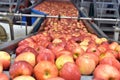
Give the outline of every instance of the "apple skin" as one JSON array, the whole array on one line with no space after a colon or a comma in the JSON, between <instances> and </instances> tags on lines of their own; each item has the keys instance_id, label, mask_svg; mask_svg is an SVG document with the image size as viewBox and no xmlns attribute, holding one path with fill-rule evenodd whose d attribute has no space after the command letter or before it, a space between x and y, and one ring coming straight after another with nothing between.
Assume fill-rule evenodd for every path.
<instances>
[{"instance_id":1,"label":"apple skin","mask_svg":"<svg viewBox=\"0 0 120 80\"><path fill-rule=\"evenodd\" d=\"M89 45L88 46L88 47L86 51L86 52L91 53L93 53L99 56L101 54L97 46L93 44Z\"/></svg>"},{"instance_id":2,"label":"apple skin","mask_svg":"<svg viewBox=\"0 0 120 80\"><path fill-rule=\"evenodd\" d=\"M59 72L59 76L65 79L66 80L80 80L81 76L81 74L78 67L75 63L68 62L64 64L62 68Z\"/></svg>"},{"instance_id":3,"label":"apple skin","mask_svg":"<svg viewBox=\"0 0 120 80\"><path fill-rule=\"evenodd\" d=\"M70 62L74 63L74 60L72 56L68 55L62 55L56 59L55 64L57 67L59 71L63 66L65 63Z\"/></svg>"},{"instance_id":4,"label":"apple skin","mask_svg":"<svg viewBox=\"0 0 120 80\"><path fill-rule=\"evenodd\" d=\"M12 79L18 76L23 75L29 75L27 76L32 75L33 71L33 69L32 64L31 66L28 62L24 61L20 61L13 63L10 67L9 72L11 80Z\"/></svg>"},{"instance_id":5,"label":"apple skin","mask_svg":"<svg viewBox=\"0 0 120 80\"><path fill-rule=\"evenodd\" d=\"M94 59L92 58L90 57L92 56L87 55L83 55L79 57L76 59L76 65L78 66L80 73L84 75L88 75L92 74L96 66L96 63Z\"/></svg>"},{"instance_id":6,"label":"apple skin","mask_svg":"<svg viewBox=\"0 0 120 80\"><path fill-rule=\"evenodd\" d=\"M116 48L119 44L116 42L112 42L109 46L110 49L115 50Z\"/></svg>"},{"instance_id":7,"label":"apple skin","mask_svg":"<svg viewBox=\"0 0 120 80\"><path fill-rule=\"evenodd\" d=\"M20 61L25 61L32 65L33 66L35 66L36 62L36 56L31 52L24 52L20 54L15 58L14 62L15 60L15 62Z\"/></svg>"},{"instance_id":8,"label":"apple skin","mask_svg":"<svg viewBox=\"0 0 120 80\"><path fill-rule=\"evenodd\" d=\"M105 53L109 48L109 43L108 42L104 42L98 46L98 51L99 49L100 53Z\"/></svg>"},{"instance_id":9,"label":"apple skin","mask_svg":"<svg viewBox=\"0 0 120 80\"><path fill-rule=\"evenodd\" d=\"M34 68L34 75L37 80L44 80L50 78L59 76L58 75L58 70L56 66L56 65L49 61L42 61L38 63Z\"/></svg>"},{"instance_id":10,"label":"apple skin","mask_svg":"<svg viewBox=\"0 0 120 80\"><path fill-rule=\"evenodd\" d=\"M106 51L105 53L101 53L101 55L99 57L99 61L100 61L106 57L108 57L115 58L114 54L110 53L112 52Z\"/></svg>"},{"instance_id":11,"label":"apple skin","mask_svg":"<svg viewBox=\"0 0 120 80\"><path fill-rule=\"evenodd\" d=\"M35 80L35 78L31 76L21 75L23 76L18 76L13 79L14 80Z\"/></svg>"},{"instance_id":12,"label":"apple skin","mask_svg":"<svg viewBox=\"0 0 120 80\"><path fill-rule=\"evenodd\" d=\"M21 51L21 53L26 52L32 52L36 57L38 55L37 51L33 48L31 47L27 47Z\"/></svg>"},{"instance_id":13,"label":"apple skin","mask_svg":"<svg viewBox=\"0 0 120 80\"><path fill-rule=\"evenodd\" d=\"M40 52L39 53L37 57L37 63L38 63L44 60L51 61L53 64L55 61L55 56L53 52L49 49L45 49L47 48L44 49Z\"/></svg>"},{"instance_id":14,"label":"apple skin","mask_svg":"<svg viewBox=\"0 0 120 80\"><path fill-rule=\"evenodd\" d=\"M117 68L114 67L108 64L102 64L98 65L95 69L93 74L94 78L94 80L120 80L120 73Z\"/></svg>"},{"instance_id":15,"label":"apple skin","mask_svg":"<svg viewBox=\"0 0 120 80\"><path fill-rule=\"evenodd\" d=\"M94 59L94 60L96 64L96 66L99 62L99 56L91 52L87 52L83 55L86 55L87 57L87 55L93 59Z\"/></svg>"},{"instance_id":16,"label":"apple skin","mask_svg":"<svg viewBox=\"0 0 120 80\"><path fill-rule=\"evenodd\" d=\"M58 77L55 77L46 79L47 80L66 80L64 78Z\"/></svg>"},{"instance_id":17,"label":"apple skin","mask_svg":"<svg viewBox=\"0 0 120 80\"><path fill-rule=\"evenodd\" d=\"M4 72L3 71L3 66L1 62L0 64L0 73Z\"/></svg>"},{"instance_id":18,"label":"apple skin","mask_svg":"<svg viewBox=\"0 0 120 80\"><path fill-rule=\"evenodd\" d=\"M115 67L120 71L120 64L118 60L114 58L108 57L107 57L103 59L98 63L101 64L108 64Z\"/></svg>"},{"instance_id":19,"label":"apple skin","mask_svg":"<svg viewBox=\"0 0 120 80\"><path fill-rule=\"evenodd\" d=\"M59 57L62 55L71 55L72 57L72 53L70 51L66 50L62 50L60 51L55 54L57 59Z\"/></svg>"},{"instance_id":20,"label":"apple skin","mask_svg":"<svg viewBox=\"0 0 120 80\"><path fill-rule=\"evenodd\" d=\"M0 80L9 80L9 79L8 75L4 73L0 73Z\"/></svg>"},{"instance_id":21,"label":"apple skin","mask_svg":"<svg viewBox=\"0 0 120 80\"><path fill-rule=\"evenodd\" d=\"M3 67L4 70L9 68L11 62L9 61L11 61L11 57L10 54L4 51L0 51L0 63L2 63Z\"/></svg>"},{"instance_id":22,"label":"apple skin","mask_svg":"<svg viewBox=\"0 0 120 80\"><path fill-rule=\"evenodd\" d=\"M73 58L76 60L77 58L85 53L84 49L81 48L81 46L77 46L73 48L72 51Z\"/></svg>"}]
</instances>

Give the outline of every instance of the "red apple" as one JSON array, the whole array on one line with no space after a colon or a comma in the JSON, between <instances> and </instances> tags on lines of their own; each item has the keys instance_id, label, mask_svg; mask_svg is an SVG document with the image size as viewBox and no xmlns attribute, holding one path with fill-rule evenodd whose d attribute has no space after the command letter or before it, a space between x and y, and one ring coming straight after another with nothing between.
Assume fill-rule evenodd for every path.
<instances>
[{"instance_id":1,"label":"red apple","mask_svg":"<svg viewBox=\"0 0 120 80\"><path fill-rule=\"evenodd\" d=\"M53 64L55 61L55 56L53 52L49 49L44 49L40 52L39 53L37 57L37 63L43 61L44 60L51 61Z\"/></svg>"},{"instance_id":2,"label":"red apple","mask_svg":"<svg viewBox=\"0 0 120 80\"><path fill-rule=\"evenodd\" d=\"M70 51L66 50L62 50L60 51L55 54L56 56L57 59L59 56L66 54L64 55L71 55L72 57L72 53Z\"/></svg>"},{"instance_id":3,"label":"red apple","mask_svg":"<svg viewBox=\"0 0 120 80\"><path fill-rule=\"evenodd\" d=\"M0 63L2 63L3 67L3 69L8 69L10 65L11 61L10 63L11 59L11 57L9 53L4 51L0 51Z\"/></svg>"},{"instance_id":4,"label":"red apple","mask_svg":"<svg viewBox=\"0 0 120 80\"><path fill-rule=\"evenodd\" d=\"M115 57L111 52L107 51L105 53L101 53L101 56L100 54L99 59L100 61L106 57L110 57L115 58Z\"/></svg>"},{"instance_id":5,"label":"red apple","mask_svg":"<svg viewBox=\"0 0 120 80\"><path fill-rule=\"evenodd\" d=\"M118 45L115 49L115 51L120 52L120 45Z\"/></svg>"},{"instance_id":6,"label":"red apple","mask_svg":"<svg viewBox=\"0 0 120 80\"><path fill-rule=\"evenodd\" d=\"M112 53L117 60L119 57L119 53L117 51L110 49L109 50L108 48L107 53Z\"/></svg>"},{"instance_id":7,"label":"red apple","mask_svg":"<svg viewBox=\"0 0 120 80\"><path fill-rule=\"evenodd\" d=\"M84 54L85 53L84 49L81 48L81 46L77 46L72 49L73 58L76 59L80 56Z\"/></svg>"},{"instance_id":8,"label":"red apple","mask_svg":"<svg viewBox=\"0 0 120 80\"><path fill-rule=\"evenodd\" d=\"M20 45L22 46L18 46L15 53L16 55L16 56L20 54L20 52L21 54L23 50L27 47L30 47L27 45Z\"/></svg>"},{"instance_id":9,"label":"red apple","mask_svg":"<svg viewBox=\"0 0 120 80\"><path fill-rule=\"evenodd\" d=\"M74 60L72 56L68 55L62 55L56 59L55 63L56 65L59 70L62 68L65 63L70 62L74 63Z\"/></svg>"},{"instance_id":10,"label":"red apple","mask_svg":"<svg viewBox=\"0 0 120 80\"><path fill-rule=\"evenodd\" d=\"M0 63L0 73L4 72L3 71L3 65L4 64Z\"/></svg>"},{"instance_id":11,"label":"red apple","mask_svg":"<svg viewBox=\"0 0 120 80\"><path fill-rule=\"evenodd\" d=\"M99 56L101 54L99 50L96 45L89 45L86 51L86 52L90 53L88 52L93 53Z\"/></svg>"},{"instance_id":12,"label":"red apple","mask_svg":"<svg viewBox=\"0 0 120 80\"><path fill-rule=\"evenodd\" d=\"M102 64L98 65L95 69L93 74L94 78L94 80L120 80L120 73L117 68L114 67L108 64Z\"/></svg>"},{"instance_id":13,"label":"red apple","mask_svg":"<svg viewBox=\"0 0 120 80\"><path fill-rule=\"evenodd\" d=\"M4 73L0 73L0 80L9 80L9 79L8 75Z\"/></svg>"},{"instance_id":14,"label":"red apple","mask_svg":"<svg viewBox=\"0 0 120 80\"><path fill-rule=\"evenodd\" d=\"M80 80L81 76L81 74L78 67L75 63L68 62L64 64L62 68L59 72L60 77L64 78L66 80Z\"/></svg>"},{"instance_id":15,"label":"red apple","mask_svg":"<svg viewBox=\"0 0 120 80\"><path fill-rule=\"evenodd\" d=\"M10 67L9 72L11 79L12 79L18 76L23 75L29 75L27 76L32 75L33 69L32 64L31 66L28 62L24 61L20 61L13 63Z\"/></svg>"},{"instance_id":16,"label":"red apple","mask_svg":"<svg viewBox=\"0 0 120 80\"><path fill-rule=\"evenodd\" d=\"M96 63L94 59L92 58L90 57L92 56L87 55L83 55L81 56L76 59L76 63L79 68L81 74L85 75L89 75L92 74L96 66Z\"/></svg>"},{"instance_id":17,"label":"red apple","mask_svg":"<svg viewBox=\"0 0 120 80\"><path fill-rule=\"evenodd\" d=\"M55 77L46 79L47 80L66 80L64 78L58 77Z\"/></svg>"},{"instance_id":18,"label":"red apple","mask_svg":"<svg viewBox=\"0 0 120 80\"><path fill-rule=\"evenodd\" d=\"M14 80L35 80L35 78L31 76L21 75L23 76L18 76L13 79Z\"/></svg>"},{"instance_id":19,"label":"red apple","mask_svg":"<svg viewBox=\"0 0 120 80\"><path fill-rule=\"evenodd\" d=\"M54 63L53 63L49 61L42 61L38 63L34 68L34 75L37 80L44 80L50 78L57 77L58 75L58 70Z\"/></svg>"},{"instance_id":20,"label":"red apple","mask_svg":"<svg viewBox=\"0 0 120 80\"><path fill-rule=\"evenodd\" d=\"M21 51L21 53L26 52L32 52L36 57L38 55L37 51L33 48L31 47L27 47Z\"/></svg>"},{"instance_id":21,"label":"red apple","mask_svg":"<svg viewBox=\"0 0 120 80\"><path fill-rule=\"evenodd\" d=\"M15 60L15 62L20 61L25 61L32 65L33 66L35 66L36 62L36 56L31 52L24 52L20 54L15 58L14 62Z\"/></svg>"},{"instance_id":22,"label":"red apple","mask_svg":"<svg viewBox=\"0 0 120 80\"><path fill-rule=\"evenodd\" d=\"M106 57L100 61L100 64L107 64L111 65L115 67L120 71L120 64L118 60L114 58L108 57Z\"/></svg>"},{"instance_id":23,"label":"red apple","mask_svg":"<svg viewBox=\"0 0 120 80\"><path fill-rule=\"evenodd\" d=\"M85 55L91 57L93 60L94 58L94 60L96 64L96 66L99 62L99 56L91 52L88 53L87 51L84 55L85 57Z\"/></svg>"},{"instance_id":24,"label":"red apple","mask_svg":"<svg viewBox=\"0 0 120 80\"><path fill-rule=\"evenodd\" d=\"M109 49L108 45L109 47L109 43L108 42L104 42L98 46L98 51L99 49L100 53L104 53Z\"/></svg>"},{"instance_id":25,"label":"red apple","mask_svg":"<svg viewBox=\"0 0 120 80\"><path fill-rule=\"evenodd\" d=\"M29 37L30 38L27 38L19 42L18 45L19 46L25 45L30 47L34 48L38 45L37 44L33 39Z\"/></svg>"},{"instance_id":26,"label":"red apple","mask_svg":"<svg viewBox=\"0 0 120 80\"><path fill-rule=\"evenodd\" d=\"M116 48L119 44L116 42L112 42L109 46L110 49L115 50Z\"/></svg>"},{"instance_id":27,"label":"red apple","mask_svg":"<svg viewBox=\"0 0 120 80\"><path fill-rule=\"evenodd\" d=\"M65 44L63 43L56 44L52 43L50 43L48 47L48 49L50 49L56 56L56 52L57 53L62 50L64 50Z\"/></svg>"}]
</instances>

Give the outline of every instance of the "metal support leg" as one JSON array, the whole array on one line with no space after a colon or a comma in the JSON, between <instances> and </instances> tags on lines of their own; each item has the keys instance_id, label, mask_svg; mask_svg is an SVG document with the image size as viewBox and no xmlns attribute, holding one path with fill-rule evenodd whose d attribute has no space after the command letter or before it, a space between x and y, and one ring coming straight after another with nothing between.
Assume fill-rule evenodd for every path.
<instances>
[{"instance_id":1,"label":"metal support leg","mask_svg":"<svg viewBox=\"0 0 120 80\"><path fill-rule=\"evenodd\" d=\"M115 26L113 27L114 29L114 38L117 42L119 38L120 28Z\"/></svg>"}]
</instances>

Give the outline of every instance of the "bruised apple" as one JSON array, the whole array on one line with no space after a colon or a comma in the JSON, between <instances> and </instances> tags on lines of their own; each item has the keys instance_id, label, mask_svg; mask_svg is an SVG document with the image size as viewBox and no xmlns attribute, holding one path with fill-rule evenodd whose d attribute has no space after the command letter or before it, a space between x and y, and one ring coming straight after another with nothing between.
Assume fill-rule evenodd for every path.
<instances>
[{"instance_id":1,"label":"bruised apple","mask_svg":"<svg viewBox=\"0 0 120 80\"><path fill-rule=\"evenodd\" d=\"M35 78L31 76L21 75L23 76L18 76L13 79L14 80L35 80Z\"/></svg>"},{"instance_id":2,"label":"bruised apple","mask_svg":"<svg viewBox=\"0 0 120 80\"><path fill-rule=\"evenodd\" d=\"M96 66L96 63L94 59L92 58L90 57L92 56L87 55L83 55L81 56L76 59L76 63L79 69L80 73L84 75L88 75L92 74Z\"/></svg>"},{"instance_id":3,"label":"bruised apple","mask_svg":"<svg viewBox=\"0 0 120 80\"><path fill-rule=\"evenodd\" d=\"M97 66L94 71L93 76L94 76L94 80L120 80L120 73L116 67L115 69L115 67L108 64L101 64Z\"/></svg>"},{"instance_id":4,"label":"bruised apple","mask_svg":"<svg viewBox=\"0 0 120 80\"><path fill-rule=\"evenodd\" d=\"M10 61L11 59L10 54L4 51L0 51L0 63L2 63L3 67L3 69L8 69L10 65L11 62Z\"/></svg>"},{"instance_id":5,"label":"bruised apple","mask_svg":"<svg viewBox=\"0 0 120 80\"><path fill-rule=\"evenodd\" d=\"M9 79L8 75L4 73L0 73L0 80L9 80Z\"/></svg>"},{"instance_id":6,"label":"bruised apple","mask_svg":"<svg viewBox=\"0 0 120 80\"><path fill-rule=\"evenodd\" d=\"M56 59L55 63L59 71L61 69L65 63L70 62L74 63L74 60L72 56L68 55L62 55Z\"/></svg>"},{"instance_id":7,"label":"bruised apple","mask_svg":"<svg viewBox=\"0 0 120 80\"><path fill-rule=\"evenodd\" d=\"M81 74L78 67L75 63L67 62L69 63L65 63L62 68L59 72L60 77L64 78L66 80L80 80L81 76Z\"/></svg>"},{"instance_id":8,"label":"bruised apple","mask_svg":"<svg viewBox=\"0 0 120 80\"><path fill-rule=\"evenodd\" d=\"M38 63L34 68L34 75L37 80L45 80L49 78L57 77L58 75L58 70L55 64L49 61L42 61Z\"/></svg>"},{"instance_id":9,"label":"bruised apple","mask_svg":"<svg viewBox=\"0 0 120 80\"><path fill-rule=\"evenodd\" d=\"M32 64L31 66L28 62L24 61L20 61L13 63L10 67L9 72L11 80L12 79L18 76L23 75L29 75L27 76L32 75L33 69Z\"/></svg>"},{"instance_id":10,"label":"bruised apple","mask_svg":"<svg viewBox=\"0 0 120 80\"><path fill-rule=\"evenodd\" d=\"M25 61L32 65L33 67L36 63L36 56L31 52L24 52L20 54L15 58L15 62L20 61Z\"/></svg>"}]
</instances>

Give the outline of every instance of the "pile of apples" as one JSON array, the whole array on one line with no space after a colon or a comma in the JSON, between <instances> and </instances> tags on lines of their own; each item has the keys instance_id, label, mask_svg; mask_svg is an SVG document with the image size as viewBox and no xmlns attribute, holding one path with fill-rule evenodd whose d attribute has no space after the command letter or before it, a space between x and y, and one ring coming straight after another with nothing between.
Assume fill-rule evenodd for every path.
<instances>
[{"instance_id":1,"label":"pile of apples","mask_svg":"<svg viewBox=\"0 0 120 80\"><path fill-rule=\"evenodd\" d=\"M87 75L92 76L93 76L92 80L120 80L120 61L119 63L120 57L120 45L116 42L110 42L105 38L101 38L97 37L97 35L90 33L86 28L82 21L76 22L78 21L70 20L71 24L67 24L66 20L62 21L61 19L60 21L55 19L48 19L44 28L44 31L40 32L37 34L27 38L19 42L16 50L14 60L7 52L3 51L0 51L0 57L1 55L0 62L1 63L0 70L0 79L5 76L5 80L10 80L8 79L17 80L81 80L81 76ZM3 71L8 69L9 75L6 75ZM72 25L74 22L76 26L72 27ZM57 26L61 24L61 27ZM12 58L13 62L10 62ZM79 24L79 25L76 24L80 23ZM76 29L78 30L73 30Z\"/></svg>"},{"instance_id":2,"label":"pile of apples","mask_svg":"<svg viewBox=\"0 0 120 80\"><path fill-rule=\"evenodd\" d=\"M67 1L59 1L55 0L57 1L51 0L47 0L49 1L44 1L35 7L34 9L39 11L44 12L50 15L59 16L57 15L66 16L72 16L76 17L78 15L78 11L77 10L71 2Z\"/></svg>"},{"instance_id":3,"label":"pile of apples","mask_svg":"<svg viewBox=\"0 0 120 80\"><path fill-rule=\"evenodd\" d=\"M14 60L12 57L8 52L4 51L0 51L0 80L10 80L8 79L15 80L81 80L81 76L93 76L91 80L120 80L120 45L116 42L110 42L105 38L101 37L101 38L94 34L89 32L83 22L71 19L60 19L60 20L53 18L47 18L44 27L44 31L41 32L41 31L37 34L27 38L23 40L18 43L18 46L13 55L15 55ZM77 11L74 7L74 6L69 3L57 2L45 2L41 3L39 7L35 8L39 10L45 11L52 15L58 15L58 14L70 16L75 16L77 15ZM8 74L4 73L4 71L8 71L10 73Z\"/></svg>"}]
</instances>

